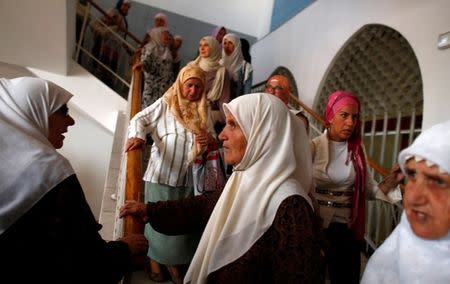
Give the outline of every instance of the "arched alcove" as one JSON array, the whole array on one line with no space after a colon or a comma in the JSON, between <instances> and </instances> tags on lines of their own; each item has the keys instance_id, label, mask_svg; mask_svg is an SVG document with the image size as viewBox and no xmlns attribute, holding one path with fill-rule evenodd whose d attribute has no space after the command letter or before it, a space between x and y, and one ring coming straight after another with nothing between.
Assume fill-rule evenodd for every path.
<instances>
[{"instance_id":1,"label":"arched alcove","mask_svg":"<svg viewBox=\"0 0 450 284\"><path fill-rule=\"evenodd\" d=\"M423 96L422 77L417 59L411 46L401 34L389 27L377 24L371 24L363 27L352 36L336 55L321 83L313 108L322 114L327 97L330 93L338 89L352 90L362 101L362 114L365 119L375 113L377 118L382 117L386 110L391 116L396 114L398 110L410 110L415 109L417 114L422 114Z\"/></svg>"}]
</instances>

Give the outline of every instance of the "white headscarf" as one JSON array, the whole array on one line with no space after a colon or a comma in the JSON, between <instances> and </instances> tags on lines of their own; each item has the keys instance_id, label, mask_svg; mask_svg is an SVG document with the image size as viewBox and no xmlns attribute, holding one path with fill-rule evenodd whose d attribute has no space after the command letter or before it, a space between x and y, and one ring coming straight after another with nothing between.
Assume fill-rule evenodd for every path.
<instances>
[{"instance_id":1,"label":"white headscarf","mask_svg":"<svg viewBox=\"0 0 450 284\"><path fill-rule=\"evenodd\" d=\"M226 39L232 42L235 47L231 55L227 55L222 48L222 63L226 68L235 81L238 79L237 75L240 69L246 62L244 59L242 52L240 39L236 34L229 33L224 36L223 41L224 41ZM252 70L252 69L249 65L249 68L246 68L244 76L244 82L247 80Z\"/></svg>"},{"instance_id":2,"label":"white headscarf","mask_svg":"<svg viewBox=\"0 0 450 284\"><path fill-rule=\"evenodd\" d=\"M141 57L141 61L144 61L145 58L151 54L155 55L155 56L160 58L163 60L173 60L169 47L163 44L161 40L161 34L166 31L169 31L167 27L155 27L157 28L152 28L149 33L150 37L150 41L144 46L143 51Z\"/></svg>"},{"instance_id":3,"label":"white headscarf","mask_svg":"<svg viewBox=\"0 0 450 284\"><path fill-rule=\"evenodd\" d=\"M207 99L211 101L215 101L221 98L224 81L226 69L222 66L219 62L221 58L221 48L217 40L210 36L205 36L199 41L206 41L210 47L211 53L209 57L203 58L199 55L196 59L188 63L188 65L196 65L200 67L204 72L209 72L217 70L216 73L213 85L210 89L207 94Z\"/></svg>"},{"instance_id":4,"label":"white headscarf","mask_svg":"<svg viewBox=\"0 0 450 284\"><path fill-rule=\"evenodd\" d=\"M67 160L59 154L48 140L48 117L69 101L72 95L55 84L38 78L24 77L11 80L0 78L0 187L0 235L24 214L49 191L66 178L74 173L73 169Z\"/></svg>"},{"instance_id":5,"label":"white headscarf","mask_svg":"<svg viewBox=\"0 0 450 284\"><path fill-rule=\"evenodd\" d=\"M239 97L224 106L225 112L231 114L239 124L247 140L247 146L243 159L236 165L212 213L184 280L185 283L205 283L209 274L234 261L246 253L257 240L268 230L274 219L279 206L283 200L292 195L300 195L312 204L307 194L312 181L311 156L307 134L303 123L296 118L279 99L268 94L258 93Z\"/></svg>"},{"instance_id":6,"label":"white headscarf","mask_svg":"<svg viewBox=\"0 0 450 284\"><path fill-rule=\"evenodd\" d=\"M435 240L423 239L414 234L409 223L405 213L403 213L400 224L395 229L381 247L377 249L373 255L369 260L361 283L450 283L450 232L445 236ZM450 173L450 120L443 123L438 124L423 132L419 135L412 145L402 151L399 155L399 163L404 173L405 164L412 156L418 160L425 160L428 166L437 165L441 172Z\"/></svg>"}]
</instances>

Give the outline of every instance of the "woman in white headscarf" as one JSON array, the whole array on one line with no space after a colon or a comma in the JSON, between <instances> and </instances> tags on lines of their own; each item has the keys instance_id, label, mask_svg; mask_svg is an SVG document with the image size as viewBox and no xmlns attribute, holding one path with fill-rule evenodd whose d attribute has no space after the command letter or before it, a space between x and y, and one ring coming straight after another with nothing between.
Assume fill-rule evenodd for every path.
<instances>
[{"instance_id":1,"label":"woman in white headscarf","mask_svg":"<svg viewBox=\"0 0 450 284\"><path fill-rule=\"evenodd\" d=\"M204 36L199 43L199 57L187 64L199 66L206 74L206 88L207 98L211 105L211 114L213 123L216 125L216 132L220 132L225 122L225 115L222 108L223 103L228 103L230 100L230 78L226 70L226 68L220 65L221 53L220 45L216 39L210 36Z\"/></svg>"},{"instance_id":2,"label":"woman in white headscarf","mask_svg":"<svg viewBox=\"0 0 450 284\"><path fill-rule=\"evenodd\" d=\"M308 194L312 181L311 156L305 126L286 107L278 98L267 94L253 94L235 99L224 106L228 122L219 137L223 142L226 163L233 165L234 170L222 192L216 192L210 197L201 196L176 202L142 204L130 201L121 208L121 216L132 214L146 219L158 230L174 234L184 231L198 231L206 227L183 283L316 283L320 282L321 259L317 233L319 228L315 226L313 209Z\"/></svg>"},{"instance_id":3,"label":"woman in white headscarf","mask_svg":"<svg viewBox=\"0 0 450 284\"><path fill-rule=\"evenodd\" d=\"M404 211L400 223L382 245L375 252L369 260L361 283L449 283L450 279L450 145L450 120L436 125L421 133L411 146L400 152L398 160L402 170L407 178L404 195Z\"/></svg>"},{"instance_id":4,"label":"woman in white headscarf","mask_svg":"<svg viewBox=\"0 0 450 284\"><path fill-rule=\"evenodd\" d=\"M0 181L0 267L2 267L2 281L6 283L81 283L86 281L102 283L117 283L131 266L131 253L145 252L146 240L142 237L130 237L114 242L105 242L98 233L101 227L96 221L84 196L83 191L69 162L55 150L63 146L64 134L74 121L68 113L67 103L73 95L54 84L38 78L23 77L14 79L0 79Z\"/></svg>"},{"instance_id":5,"label":"woman in white headscarf","mask_svg":"<svg viewBox=\"0 0 450 284\"><path fill-rule=\"evenodd\" d=\"M249 94L251 91L253 76L253 70L252 66L249 62L245 61L242 51L240 38L236 34L229 33L224 36L222 43L223 48L222 53L222 63L226 68L232 78L234 83L234 87L232 92L233 96L232 98L240 96L244 94Z\"/></svg>"},{"instance_id":6,"label":"woman in white headscarf","mask_svg":"<svg viewBox=\"0 0 450 284\"><path fill-rule=\"evenodd\" d=\"M143 48L141 56L141 62L134 68L143 69L144 73L144 87L142 95L142 99L141 108L143 109L152 104L158 99L163 96L165 92L171 85L175 79L173 67L173 60L169 45L171 40L171 36L167 27L159 27L151 29L151 39Z\"/></svg>"}]
</instances>

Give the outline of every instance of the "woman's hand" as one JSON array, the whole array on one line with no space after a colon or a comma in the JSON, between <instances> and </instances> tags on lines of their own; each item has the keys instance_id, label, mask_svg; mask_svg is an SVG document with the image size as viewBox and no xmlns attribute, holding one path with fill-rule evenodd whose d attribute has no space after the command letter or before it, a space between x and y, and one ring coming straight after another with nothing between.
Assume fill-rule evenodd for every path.
<instances>
[{"instance_id":1,"label":"woman's hand","mask_svg":"<svg viewBox=\"0 0 450 284\"><path fill-rule=\"evenodd\" d=\"M385 194L388 194L392 189L396 188L399 183L403 180L405 176L404 175L401 171L400 167L398 163L394 164L391 170L389 175L381 181L378 185L379 189Z\"/></svg>"},{"instance_id":2,"label":"woman's hand","mask_svg":"<svg viewBox=\"0 0 450 284\"><path fill-rule=\"evenodd\" d=\"M128 139L126 144L125 147L124 151L126 152L137 149L142 149L145 142L145 140L139 138L133 137Z\"/></svg>"},{"instance_id":3,"label":"woman's hand","mask_svg":"<svg viewBox=\"0 0 450 284\"><path fill-rule=\"evenodd\" d=\"M202 147L207 146L212 143L215 139L212 135L207 132L203 130L199 133L195 134L195 139L196 143L197 143L202 146Z\"/></svg>"},{"instance_id":4,"label":"woman's hand","mask_svg":"<svg viewBox=\"0 0 450 284\"><path fill-rule=\"evenodd\" d=\"M129 215L139 217L146 223L148 220L146 205L145 203L138 202L134 200L129 200L124 202L126 203L120 208L119 213L120 218L122 218Z\"/></svg>"},{"instance_id":5,"label":"woman's hand","mask_svg":"<svg viewBox=\"0 0 450 284\"><path fill-rule=\"evenodd\" d=\"M147 253L148 249L148 242L144 235L140 234L133 234L122 237L118 240L125 242L128 246L133 256L134 255L138 255Z\"/></svg>"},{"instance_id":6,"label":"woman's hand","mask_svg":"<svg viewBox=\"0 0 450 284\"><path fill-rule=\"evenodd\" d=\"M133 70L138 71L142 71L143 69L143 63L135 63L137 64L133 65Z\"/></svg>"}]
</instances>

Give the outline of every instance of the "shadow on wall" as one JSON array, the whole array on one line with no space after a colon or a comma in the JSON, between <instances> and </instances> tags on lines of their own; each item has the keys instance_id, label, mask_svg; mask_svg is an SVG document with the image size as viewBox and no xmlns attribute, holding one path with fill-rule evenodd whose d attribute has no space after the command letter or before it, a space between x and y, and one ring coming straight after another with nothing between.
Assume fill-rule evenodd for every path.
<instances>
[{"instance_id":1,"label":"shadow on wall","mask_svg":"<svg viewBox=\"0 0 450 284\"><path fill-rule=\"evenodd\" d=\"M170 32L174 35L181 35L183 38L183 44L180 50L181 60L181 66L184 66L188 62L196 58L199 41L202 37L211 34L216 25L211 24L156 8L136 2L132 2L132 6L128 14L127 18L130 32L142 39L149 28L153 27L153 19L156 14L161 12L167 15L168 19L168 25ZM115 0L98 0L97 3L106 10L110 7L114 6L116 2ZM257 41L255 37L243 34L229 29L228 32L237 34L239 36L247 39L251 45Z\"/></svg>"}]
</instances>

